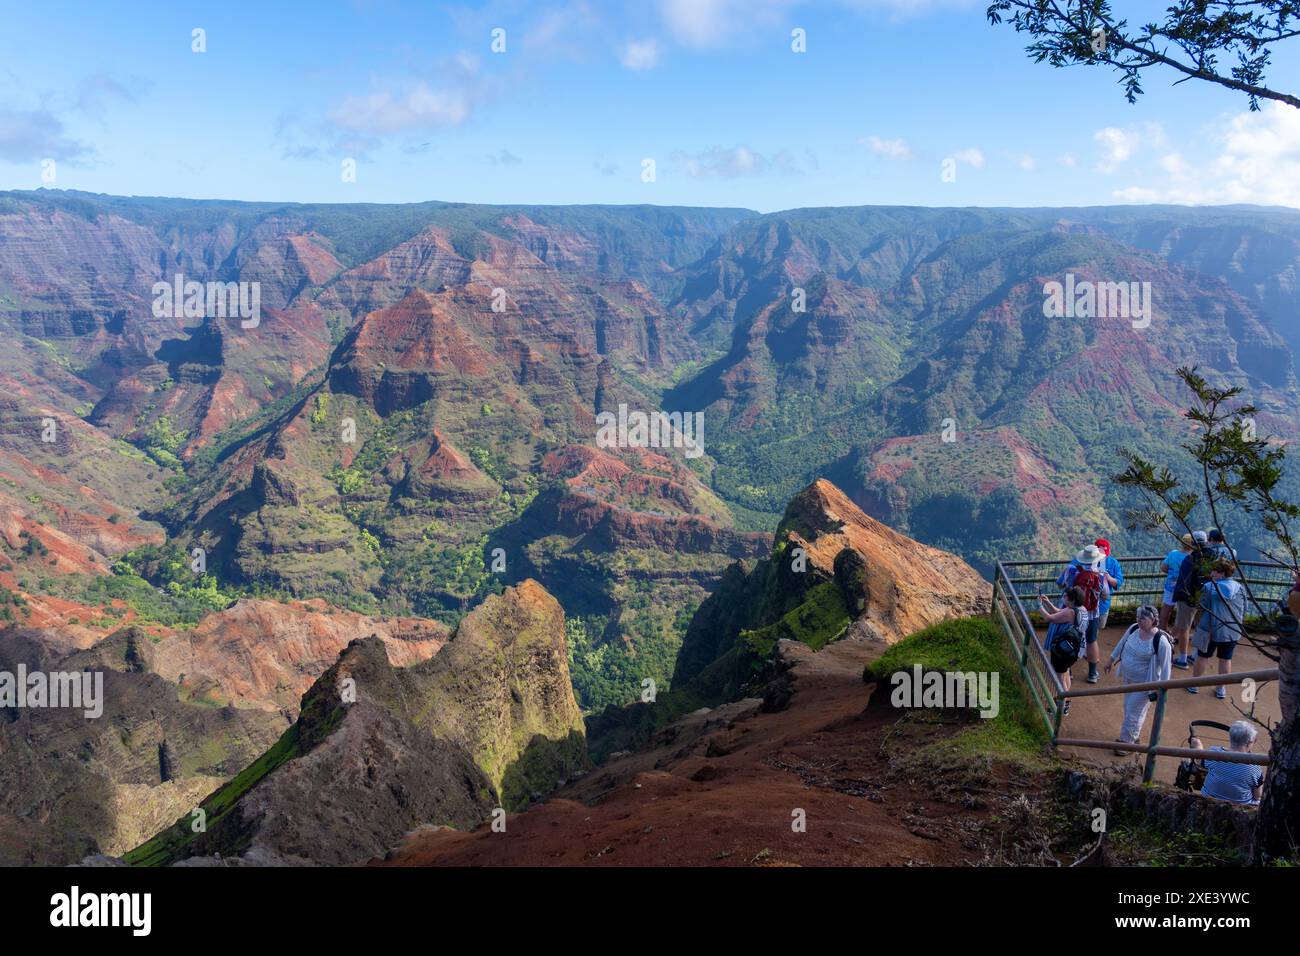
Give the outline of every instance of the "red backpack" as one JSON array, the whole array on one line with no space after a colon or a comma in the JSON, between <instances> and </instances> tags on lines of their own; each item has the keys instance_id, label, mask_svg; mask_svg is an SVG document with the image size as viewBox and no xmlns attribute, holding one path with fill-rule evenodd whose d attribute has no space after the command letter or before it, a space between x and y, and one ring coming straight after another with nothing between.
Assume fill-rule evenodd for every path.
<instances>
[{"instance_id":1,"label":"red backpack","mask_svg":"<svg viewBox=\"0 0 1300 956\"><path fill-rule=\"evenodd\" d=\"M1090 614L1096 614L1098 607L1103 584L1101 576L1098 572L1084 568L1080 568L1075 575L1071 585L1078 587L1083 591L1084 597L1083 605Z\"/></svg>"}]
</instances>

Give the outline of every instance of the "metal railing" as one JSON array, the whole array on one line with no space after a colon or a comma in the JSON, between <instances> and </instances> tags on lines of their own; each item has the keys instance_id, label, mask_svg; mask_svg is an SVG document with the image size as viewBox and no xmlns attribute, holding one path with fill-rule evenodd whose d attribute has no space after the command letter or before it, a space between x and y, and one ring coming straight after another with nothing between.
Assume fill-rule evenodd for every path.
<instances>
[{"instance_id":1,"label":"metal railing","mask_svg":"<svg viewBox=\"0 0 1300 956\"><path fill-rule=\"evenodd\" d=\"M1112 596L1111 608L1132 609L1143 603L1159 604L1163 593L1166 574L1159 570L1165 556L1117 557L1124 574L1124 584ZM1291 571L1287 566L1273 562L1237 561L1239 571L1238 579L1249 585L1255 600L1257 613L1265 613L1271 604L1285 597L1291 586ZM1025 561L1002 562L1001 567L1007 568L1007 579L1018 598L1035 598L1040 588L1046 593L1054 595L1059 592L1055 582L1068 561Z\"/></svg>"},{"instance_id":2,"label":"metal railing","mask_svg":"<svg viewBox=\"0 0 1300 956\"><path fill-rule=\"evenodd\" d=\"M1006 635L1033 704L1044 720L1054 745L1128 751L1147 754L1143 782L1154 780L1157 756L1162 756L1266 765L1269 757L1263 754L1163 746L1159 744L1169 689L1277 680L1280 674L1276 667L1223 675L1217 674L1114 686L1086 686L1065 691L1022 598L1047 591L1038 586L1048 581L1054 590L1057 573L1046 576L1011 575L1010 568L1052 568L1059 572L1067 562L1057 561L997 562L992 597L992 616ZM1060 728L1065 702L1072 698L1154 691L1158 694L1149 744L1135 744L1116 741L1060 737ZM1256 562L1238 562L1239 567L1249 567L1258 600L1269 601L1276 596L1266 589L1291 587L1290 571L1283 566ZM1135 599L1147 594L1162 595L1164 574L1157 570L1163 557L1118 559L1139 567L1144 562L1155 568L1160 585L1159 590L1129 589L1130 573L1125 567L1125 585L1112 599L1113 608L1126 593L1133 604L1144 603ZM1139 581L1148 580L1152 575L1141 569L1134 576ZM1279 569L1286 572L1284 580L1272 573ZM1034 590L1022 594L1020 588L1027 584Z\"/></svg>"}]
</instances>

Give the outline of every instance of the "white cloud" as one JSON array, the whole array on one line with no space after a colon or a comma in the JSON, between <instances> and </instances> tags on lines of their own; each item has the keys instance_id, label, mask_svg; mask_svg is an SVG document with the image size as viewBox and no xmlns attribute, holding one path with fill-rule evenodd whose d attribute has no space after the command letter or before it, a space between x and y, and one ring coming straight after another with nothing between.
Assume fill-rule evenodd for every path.
<instances>
[{"instance_id":1,"label":"white cloud","mask_svg":"<svg viewBox=\"0 0 1300 956\"><path fill-rule=\"evenodd\" d=\"M1103 157L1098 163L1097 168L1104 172L1112 172L1131 157L1136 147L1135 139L1130 133L1115 127L1108 127L1097 131L1094 135L1094 140L1100 144L1103 152Z\"/></svg>"},{"instance_id":2,"label":"white cloud","mask_svg":"<svg viewBox=\"0 0 1300 956\"><path fill-rule=\"evenodd\" d=\"M787 30L802 25L789 19L798 15L799 10L813 5L801 0L660 0L660 16L676 40L688 46L702 48L723 46L741 34L781 27ZM980 0L838 0L833 5L854 14L879 13L894 21L925 15L941 9L973 8Z\"/></svg>"},{"instance_id":3,"label":"white cloud","mask_svg":"<svg viewBox=\"0 0 1300 956\"><path fill-rule=\"evenodd\" d=\"M749 176L759 176L774 172L797 174L803 171L798 161L790 154L784 151L769 155L756 152L743 144L732 148L714 148L696 153L675 152L672 157L674 161L681 164L688 176L698 179L731 179Z\"/></svg>"},{"instance_id":4,"label":"white cloud","mask_svg":"<svg viewBox=\"0 0 1300 956\"><path fill-rule=\"evenodd\" d=\"M985 164L985 158L981 150L974 148L968 148L956 152L952 154L952 158L958 162L963 163L977 169L982 169Z\"/></svg>"},{"instance_id":5,"label":"white cloud","mask_svg":"<svg viewBox=\"0 0 1300 956\"><path fill-rule=\"evenodd\" d=\"M1210 131L1206 138L1217 147L1215 154L1200 162L1191 161L1178 152L1164 155L1151 175L1158 178L1158 186L1132 185L1113 192L1115 198L1136 202L1168 202L1194 204L1250 203L1300 207L1300 111L1281 104L1271 104L1258 113L1245 112L1223 118L1218 128Z\"/></svg>"},{"instance_id":6,"label":"white cloud","mask_svg":"<svg viewBox=\"0 0 1300 956\"><path fill-rule=\"evenodd\" d=\"M909 160L913 158L913 152L909 144L904 139L883 139L874 135L858 139L859 144L867 147L875 154L893 160Z\"/></svg>"},{"instance_id":7,"label":"white cloud","mask_svg":"<svg viewBox=\"0 0 1300 956\"><path fill-rule=\"evenodd\" d=\"M560 59L586 63L592 49L613 42L613 38L605 35L605 19L599 10L583 0L572 0L546 9L525 31L519 49L538 59Z\"/></svg>"},{"instance_id":8,"label":"white cloud","mask_svg":"<svg viewBox=\"0 0 1300 956\"><path fill-rule=\"evenodd\" d=\"M60 96L30 95L14 71L0 67L0 160L21 163L49 158L71 165L91 165L101 161L96 150L88 143L74 137L67 132L67 122L78 123L75 114L103 125L109 105L119 102L136 106L152 86L150 81L135 75L120 75L101 70L82 76L71 92Z\"/></svg>"},{"instance_id":9,"label":"white cloud","mask_svg":"<svg viewBox=\"0 0 1300 956\"><path fill-rule=\"evenodd\" d=\"M1127 128L1109 127L1098 130L1094 133L1094 141L1099 144L1102 154L1096 165L1096 169L1105 173L1111 173L1116 171L1131 159L1144 147L1160 148L1165 142L1164 129L1157 123L1145 123L1140 126Z\"/></svg>"},{"instance_id":10,"label":"white cloud","mask_svg":"<svg viewBox=\"0 0 1300 956\"><path fill-rule=\"evenodd\" d=\"M628 41L619 52L619 58L622 66L630 70L638 71L649 70L656 66L659 61L659 51L657 43L653 38L640 41Z\"/></svg>"},{"instance_id":11,"label":"white cloud","mask_svg":"<svg viewBox=\"0 0 1300 956\"><path fill-rule=\"evenodd\" d=\"M783 0L671 0L661 0L660 15L676 39L687 46L702 48L722 46L735 35L757 23L770 21L790 4Z\"/></svg>"},{"instance_id":12,"label":"white cloud","mask_svg":"<svg viewBox=\"0 0 1300 956\"><path fill-rule=\"evenodd\" d=\"M1024 171L1031 172L1037 168L1037 158L1030 154L1021 154L1016 160L1018 167Z\"/></svg>"},{"instance_id":13,"label":"white cloud","mask_svg":"<svg viewBox=\"0 0 1300 956\"><path fill-rule=\"evenodd\" d=\"M461 125L471 113L471 105L461 92L448 89L434 89L421 82L403 93L383 90L364 95L346 97L329 114L329 120L347 129L381 134L409 130Z\"/></svg>"},{"instance_id":14,"label":"white cloud","mask_svg":"<svg viewBox=\"0 0 1300 956\"><path fill-rule=\"evenodd\" d=\"M1077 158L1072 154L1062 154L1057 160L1060 165L1067 168L1074 168L1077 164Z\"/></svg>"},{"instance_id":15,"label":"white cloud","mask_svg":"<svg viewBox=\"0 0 1300 956\"><path fill-rule=\"evenodd\" d=\"M1127 202L1148 204L1165 201L1160 192L1156 190L1142 187L1125 187L1127 188L1112 191L1112 197Z\"/></svg>"},{"instance_id":16,"label":"white cloud","mask_svg":"<svg viewBox=\"0 0 1300 956\"><path fill-rule=\"evenodd\" d=\"M473 54L462 51L438 63L427 75L409 77L395 81L375 81L375 89L369 93L344 96L326 115L327 121L345 132L377 136L397 133L422 131L459 126L468 120L475 109L489 98L491 81L481 73L480 59Z\"/></svg>"},{"instance_id":17,"label":"white cloud","mask_svg":"<svg viewBox=\"0 0 1300 956\"><path fill-rule=\"evenodd\" d=\"M47 110L18 110L0 109L0 159L16 162L25 162L48 158L70 163L86 158L92 152L86 145L65 135L63 122Z\"/></svg>"},{"instance_id":18,"label":"white cloud","mask_svg":"<svg viewBox=\"0 0 1300 956\"><path fill-rule=\"evenodd\" d=\"M1161 168L1172 177L1179 179L1183 179L1189 175L1189 168L1187 163L1179 153L1176 152L1165 155L1160 161Z\"/></svg>"}]
</instances>

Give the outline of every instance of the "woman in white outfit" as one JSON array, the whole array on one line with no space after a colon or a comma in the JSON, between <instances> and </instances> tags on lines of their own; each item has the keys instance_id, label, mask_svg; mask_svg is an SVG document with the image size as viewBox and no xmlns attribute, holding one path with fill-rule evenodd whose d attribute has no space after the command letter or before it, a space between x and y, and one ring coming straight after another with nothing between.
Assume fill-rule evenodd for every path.
<instances>
[{"instance_id":1,"label":"woman in white outfit","mask_svg":"<svg viewBox=\"0 0 1300 956\"><path fill-rule=\"evenodd\" d=\"M1104 668L1108 674L1118 661L1120 681L1127 684L1151 682L1170 679L1172 659L1172 642L1168 634L1159 628L1159 612L1153 607L1145 605L1138 609L1136 623L1130 626L1116 646ZM1124 694L1124 719L1118 741L1138 744L1150 705L1158 696L1153 690ZM1127 751L1115 750L1115 754L1122 755Z\"/></svg>"}]
</instances>

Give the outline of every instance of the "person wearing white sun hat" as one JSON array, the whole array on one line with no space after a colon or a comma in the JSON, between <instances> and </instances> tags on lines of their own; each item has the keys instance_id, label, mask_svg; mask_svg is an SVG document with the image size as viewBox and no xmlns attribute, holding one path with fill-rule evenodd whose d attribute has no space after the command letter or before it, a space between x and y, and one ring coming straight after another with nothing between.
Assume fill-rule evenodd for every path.
<instances>
[{"instance_id":1,"label":"person wearing white sun hat","mask_svg":"<svg viewBox=\"0 0 1300 956\"><path fill-rule=\"evenodd\" d=\"M1080 550L1059 576L1056 583L1064 591L1077 585L1083 593L1083 608L1087 614L1086 635L1086 656L1089 666L1088 682L1097 683L1100 655L1097 643L1099 631L1099 610L1109 602L1111 590L1105 571L1106 553L1095 544L1089 544Z\"/></svg>"}]
</instances>

